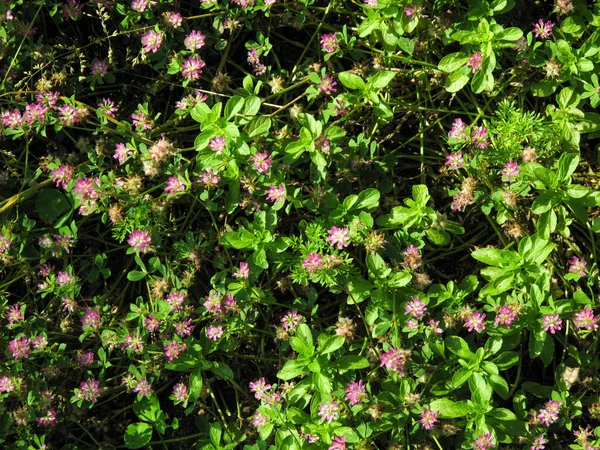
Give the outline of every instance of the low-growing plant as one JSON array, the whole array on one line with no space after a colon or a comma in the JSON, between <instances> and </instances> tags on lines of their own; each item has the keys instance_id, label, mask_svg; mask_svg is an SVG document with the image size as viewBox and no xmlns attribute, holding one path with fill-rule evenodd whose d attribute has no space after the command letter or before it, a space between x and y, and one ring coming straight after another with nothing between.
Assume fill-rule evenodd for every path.
<instances>
[{"instance_id":1,"label":"low-growing plant","mask_svg":"<svg viewBox=\"0 0 600 450\"><path fill-rule=\"evenodd\" d=\"M598 329L600 203L597 147L600 128L598 76L600 5L573 0L529 4L511 1L348 1L204 0L196 2L166 0L25 2L0 2L0 346L0 446L7 449L163 448L216 450L387 449L600 448Z\"/></svg>"}]
</instances>

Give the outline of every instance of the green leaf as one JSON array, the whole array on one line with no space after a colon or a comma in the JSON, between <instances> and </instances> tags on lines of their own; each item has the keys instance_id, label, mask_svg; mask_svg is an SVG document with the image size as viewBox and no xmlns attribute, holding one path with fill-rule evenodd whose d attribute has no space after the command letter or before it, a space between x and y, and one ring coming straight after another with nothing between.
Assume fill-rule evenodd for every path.
<instances>
[{"instance_id":1,"label":"green leaf","mask_svg":"<svg viewBox=\"0 0 600 450\"><path fill-rule=\"evenodd\" d=\"M210 439L211 443L215 446L219 446L221 441L222 431L222 427L220 423L219 422L215 422L210 425L210 431L209 429Z\"/></svg>"},{"instance_id":2,"label":"green leaf","mask_svg":"<svg viewBox=\"0 0 600 450\"><path fill-rule=\"evenodd\" d=\"M294 407L287 407L287 419L292 423L300 425L302 424L309 423L311 420L310 416L306 413L298 408Z\"/></svg>"},{"instance_id":3,"label":"green leaf","mask_svg":"<svg viewBox=\"0 0 600 450\"><path fill-rule=\"evenodd\" d=\"M488 248L480 248L471 253L471 256L475 259L486 264L493 266L499 267L502 263L503 259L502 255L503 251L498 249Z\"/></svg>"},{"instance_id":4,"label":"green leaf","mask_svg":"<svg viewBox=\"0 0 600 450\"><path fill-rule=\"evenodd\" d=\"M553 339L550 335L545 341L542 351L540 354L540 358L542 361L545 367L549 366L552 361L553 361L554 357L554 353L555 347Z\"/></svg>"},{"instance_id":5,"label":"green leaf","mask_svg":"<svg viewBox=\"0 0 600 450\"><path fill-rule=\"evenodd\" d=\"M366 258L367 267L371 275L376 279L383 280L391 273L392 269L387 266L384 261L382 257L377 253L373 252L368 254Z\"/></svg>"},{"instance_id":6,"label":"green leaf","mask_svg":"<svg viewBox=\"0 0 600 450\"><path fill-rule=\"evenodd\" d=\"M493 362L500 370L505 370L519 363L519 353L512 351L506 351L499 355Z\"/></svg>"},{"instance_id":7,"label":"green leaf","mask_svg":"<svg viewBox=\"0 0 600 450\"><path fill-rule=\"evenodd\" d=\"M534 214L542 214L548 211L560 202L561 200L560 194L550 190L548 190L539 195L533 203L531 210Z\"/></svg>"},{"instance_id":8,"label":"green leaf","mask_svg":"<svg viewBox=\"0 0 600 450\"><path fill-rule=\"evenodd\" d=\"M482 70L478 70L473 76L471 84L472 91L477 94L485 91L489 91L493 90L494 84L494 78L492 73Z\"/></svg>"},{"instance_id":9,"label":"green leaf","mask_svg":"<svg viewBox=\"0 0 600 450\"><path fill-rule=\"evenodd\" d=\"M529 342L529 348L530 358L534 359L539 356L542 352L545 346L545 342L548 338L548 333L538 328L536 330L531 332Z\"/></svg>"},{"instance_id":10,"label":"green leaf","mask_svg":"<svg viewBox=\"0 0 600 450\"><path fill-rule=\"evenodd\" d=\"M448 77L446 81L445 87L448 92L452 93L460 91L469 81L470 77L470 73L469 67L465 66L451 73Z\"/></svg>"},{"instance_id":11,"label":"green leaf","mask_svg":"<svg viewBox=\"0 0 600 450\"><path fill-rule=\"evenodd\" d=\"M501 376L497 374L493 374L489 376L489 382L494 391L501 397L505 400L508 399L509 388L507 383L505 379Z\"/></svg>"},{"instance_id":12,"label":"green leaf","mask_svg":"<svg viewBox=\"0 0 600 450\"><path fill-rule=\"evenodd\" d=\"M369 361L364 357L357 355L345 355L335 361L331 364L333 368L337 369L340 373L344 373L350 370L357 370L364 369L369 367Z\"/></svg>"},{"instance_id":13,"label":"green leaf","mask_svg":"<svg viewBox=\"0 0 600 450\"><path fill-rule=\"evenodd\" d=\"M204 102L200 102L195 105L190 112L192 118L196 121L202 124L208 117L211 111L208 105Z\"/></svg>"},{"instance_id":14,"label":"green leaf","mask_svg":"<svg viewBox=\"0 0 600 450\"><path fill-rule=\"evenodd\" d=\"M232 369L225 363L221 362L213 362L211 369L210 367L211 372L227 381L233 381L234 377Z\"/></svg>"},{"instance_id":15,"label":"green leaf","mask_svg":"<svg viewBox=\"0 0 600 450\"><path fill-rule=\"evenodd\" d=\"M379 28L380 23L381 23L380 19L376 18L377 19L370 19L363 21L360 25L358 29L359 37L363 38L369 35L374 31Z\"/></svg>"},{"instance_id":16,"label":"green leaf","mask_svg":"<svg viewBox=\"0 0 600 450\"><path fill-rule=\"evenodd\" d=\"M407 271L402 271L400 272L396 272L386 278L386 283L387 287L394 289L398 289L408 285L412 279L412 274Z\"/></svg>"},{"instance_id":17,"label":"green leaf","mask_svg":"<svg viewBox=\"0 0 600 450\"><path fill-rule=\"evenodd\" d=\"M533 244L532 248L524 255L524 259L529 262L532 262L537 265L540 265L544 263L552 251L555 249L556 245L553 243L543 239L536 235L534 235Z\"/></svg>"},{"instance_id":18,"label":"green leaf","mask_svg":"<svg viewBox=\"0 0 600 450\"><path fill-rule=\"evenodd\" d=\"M392 71L380 71L370 78L366 86L370 90L377 90L382 89L388 86L396 75L396 73Z\"/></svg>"},{"instance_id":19,"label":"green leaf","mask_svg":"<svg viewBox=\"0 0 600 450\"><path fill-rule=\"evenodd\" d=\"M298 114L298 120L301 125L309 131L313 139L318 138L322 133L322 122L318 121L310 114L304 113Z\"/></svg>"},{"instance_id":20,"label":"green leaf","mask_svg":"<svg viewBox=\"0 0 600 450\"><path fill-rule=\"evenodd\" d=\"M146 277L146 272L133 270L133 271L128 272L127 277L128 281L138 281Z\"/></svg>"},{"instance_id":21,"label":"green leaf","mask_svg":"<svg viewBox=\"0 0 600 450\"><path fill-rule=\"evenodd\" d=\"M159 402L156 394L151 394L150 396L144 397L140 399L135 401L133 405L133 409L135 413L140 419L150 423L154 423L158 422L160 417L162 413L161 411Z\"/></svg>"},{"instance_id":22,"label":"green leaf","mask_svg":"<svg viewBox=\"0 0 600 450\"><path fill-rule=\"evenodd\" d=\"M501 421L516 420L517 420L517 416L510 410L505 408L495 408L486 414L486 415L494 418Z\"/></svg>"},{"instance_id":23,"label":"green leaf","mask_svg":"<svg viewBox=\"0 0 600 450\"><path fill-rule=\"evenodd\" d=\"M242 114L248 116L255 116L260 109L261 103L259 98L255 96L250 96L245 99Z\"/></svg>"},{"instance_id":24,"label":"green leaf","mask_svg":"<svg viewBox=\"0 0 600 450\"><path fill-rule=\"evenodd\" d=\"M325 334L321 334L318 339L319 343L319 354L324 355L334 352L343 346L345 340L343 336L333 335L334 336L329 336Z\"/></svg>"},{"instance_id":25,"label":"green leaf","mask_svg":"<svg viewBox=\"0 0 600 450\"><path fill-rule=\"evenodd\" d=\"M230 98L227 102L224 112L224 118L227 120L231 120L235 115L241 111L243 107L245 102L243 97L237 95Z\"/></svg>"},{"instance_id":26,"label":"green leaf","mask_svg":"<svg viewBox=\"0 0 600 450\"><path fill-rule=\"evenodd\" d=\"M271 125L271 119L267 117L258 116L253 118L248 122L244 128L244 130L250 138L252 138L268 133L270 129Z\"/></svg>"},{"instance_id":27,"label":"green leaf","mask_svg":"<svg viewBox=\"0 0 600 450\"><path fill-rule=\"evenodd\" d=\"M380 197L380 193L377 189L369 188L359 193L354 204L349 210L355 211L361 209L367 209L367 210L376 208L378 206Z\"/></svg>"},{"instance_id":28,"label":"green leaf","mask_svg":"<svg viewBox=\"0 0 600 450\"><path fill-rule=\"evenodd\" d=\"M314 351L314 347L310 344L304 340L296 336L292 336L289 341L292 348L295 351L302 357L308 357L313 355Z\"/></svg>"},{"instance_id":29,"label":"green leaf","mask_svg":"<svg viewBox=\"0 0 600 450\"><path fill-rule=\"evenodd\" d=\"M128 449L136 449L141 448L148 444L151 440L153 431L152 426L146 423L140 422L131 424L127 427L124 439L125 440L125 444Z\"/></svg>"},{"instance_id":30,"label":"green leaf","mask_svg":"<svg viewBox=\"0 0 600 450\"><path fill-rule=\"evenodd\" d=\"M576 170L580 159L578 154L572 153L563 153L559 159L558 168L558 178L562 181L566 182L569 178Z\"/></svg>"},{"instance_id":31,"label":"green leaf","mask_svg":"<svg viewBox=\"0 0 600 450\"><path fill-rule=\"evenodd\" d=\"M555 212L551 209L541 215L538 221L537 226L537 230L540 236L544 239L549 240L552 233L556 230L557 222L557 216Z\"/></svg>"},{"instance_id":32,"label":"green leaf","mask_svg":"<svg viewBox=\"0 0 600 450\"><path fill-rule=\"evenodd\" d=\"M473 374L474 369L467 367L462 367L458 369L451 379L445 384L449 389L453 390L457 389L469 380Z\"/></svg>"},{"instance_id":33,"label":"green leaf","mask_svg":"<svg viewBox=\"0 0 600 450\"><path fill-rule=\"evenodd\" d=\"M451 239L450 235L445 231L438 228L430 228L425 230L425 233L430 241L434 244L438 246L444 246L450 243Z\"/></svg>"},{"instance_id":34,"label":"green leaf","mask_svg":"<svg viewBox=\"0 0 600 450\"><path fill-rule=\"evenodd\" d=\"M247 250L255 248L257 242L257 238L253 234L247 230L242 228L237 231L230 232L221 237L221 242L224 246L233 248L241 250Z\"/></svg>"},{"instance_id":35,"label":"green leaf","mask_svg":"<svg viewBox=\"0 0 600 450\"><path fill-rule=\"evenodd\" d=\"M475 372L469 380L469 386L472 396L473 402L477 405L483 406L489 404L493 393L492 387L487 383L482 375L476 372Z\"/></svg>"},{"instance_id":36,"label":"green leaf","mask_svg":"<svg viewBox=\"0 0 600 450\"><path fill-rule=\"evenodd\" d=\"M518 40L523 36L523 32L520 28L514 27L509 28L505 29L500 32L495 34L494 37L495 40L514 41Z\"/></svg>"},{"instance_id":37,"label":"green leaf","mask_svg":"<svg viewBox=\"0 0 600 450\"><path fill-rule=\"evenodd\" d=\"M451 419L463 417L466 417L472 410L471 406L465 401L461 401L455 402L447 398L441 398L430 402L429 409L439 412L439 418L444 419Z\"/></svg>"},{"instance_id":38,"label":"green leaf","mask_svg":"<svg viewBox=\"0 0 600 450\"><path fill-rule=\"evenodd\" d=\"M366 84L362 78L352 73L348 72L342 72L338 74L339 81L346 87L350 89L357 90L363 90Z\"/></svg>"},{"instance_id":39,"label":"green leaf","mask_svg":"<svg viewBox=\"0 0 600 450\"><path fill-rule=\"evenodd\" d=\"M308 372L306 365L307 360L301 361L303 360L288 360L281 370L277 373L277 377L285 381L290 380L304 374Z\"/></svg>"},{"instance_id":40,"label":"green leaf","mask_svg":"<svg viewBox=\"0 0 600 450\"><path fill-rule=\"evenodd\" d=\"M44 220L51 220L56 218L71 208L71 204L65 195L56 189L43 189L38 194L36 198L36 210Z\"/></svg>"},{"instance_id":41,"label":"green leaf","mask_svg":"<svg viewBox=\"0 0 600 450\"><path fill-rule=\"evenodd\" d=\"M455 72L457 70L466 65L470 58L470 56L463 52L458 52L449 54L442 58L438 65L438 69L444 72L449 73Z\"/></svg>"},{"instance_id":42,"label":"green leaf","mask_svg":"<svg viewBox=\"0 0 600 450\"><path fill-rule=\"evenodd\" d=\"M191 373L189 381L189 398L192 403L195 403L201 395L203 383L201 368L197 368Z\"/></svg>"},{"instance_id":43,"label":"green leaf","mask_svg":"<svg viewBox=\"0 0 600 450\"><path fill-rule=\"evenodd\" d=\"M466 341L460 337L456 336L448 336L445 340L446 347L453 353L458 356L466 360L471 360L474 356L469 347Z\"/></svg>"},{"instance_id":44,"label":"green leaf","mask_svg":"<svg viewBox=\"0 0 600 450\"><path fill-rule=\"evenodd\" d=\"M362 278L357 278L352 279L348 284L347 288L349 293L347 300L348 304L360 303L368 298L371 294L371 290L373 286L370 282Z\"/></svg>"}]
</instances>

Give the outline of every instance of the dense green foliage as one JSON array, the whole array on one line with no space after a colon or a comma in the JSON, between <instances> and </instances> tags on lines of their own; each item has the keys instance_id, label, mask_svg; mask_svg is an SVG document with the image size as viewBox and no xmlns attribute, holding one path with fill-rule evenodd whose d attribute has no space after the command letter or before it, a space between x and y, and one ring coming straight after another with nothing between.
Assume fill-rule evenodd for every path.
<instances>
[{"instance_id":1,"label":"dense green foliage","mask_svg":"<svg viewBox=\"0 0 600 450\"><path fill-rule=\"evenodd\" d=\"M600 204L598 138L600 134L600 2L561 0L555 2L375 0L248 0L6 1L0 2L0 368L0 447L8 449L241 449L245 450L488 449L600 449L599 268Z\"/></svg>"}]
</instances>

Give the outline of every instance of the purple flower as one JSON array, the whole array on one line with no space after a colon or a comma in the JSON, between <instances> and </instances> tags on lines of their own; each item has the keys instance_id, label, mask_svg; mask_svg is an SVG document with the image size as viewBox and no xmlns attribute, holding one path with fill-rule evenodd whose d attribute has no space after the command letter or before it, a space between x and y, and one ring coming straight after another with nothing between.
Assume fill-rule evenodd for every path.
<instances>
[{"instance_id":1,"label":"purple flower","mask_svg":"<svg viewBox=\"0 0 600 450\"><path fill-rule=\"evenodd\" d=\"M469 60L466 64L466 65L471 67L472 69L472 73L474 74L478 69L479 71L482 67L482 60L483 60L481 52L476 52L478 53L471 54Z\"/></svg>"},{"instance_id":2,"label":"purple flower","mask_svg":"<svg viewBox=\"0 0 600 450\"><path fill-rule=\"evenodd\" d=\"M475 146L483 150L487 148L487 132L486 128L482 126L483 127L473 127L471 135L471 140Z\"/></svg>"},{"instance_id":3,"label":"purple flower","mask_svg":"<svg viewBox=\"0 0 600 450\"><path fill-rule=\"evenodd\" d=\"M15 360L18 361L23 358L26 359L30 356L31 352L31 343L29 339L25 336L20 336L22 337L9 341L8 348L12 355Z\"/></svg>"},{"instance_id":4,"label":"purple flower","mask_svg":"<svg viewBox=\"0 0 600 450\"><path fill-rule=\"evenodd\" d=\"M460 118L456 118L453 123L448 137L451 139L463 140L467 138L467 135L465 131L467 126Z\"/></svg>"},{"instance_id":5,"label":"purple flower","mask_svg":"<svg viewBox=\"0 0 600 450\"><path fill-rule=\"evenodd\" d=\"M203 69L206 65L202 59L198 56L191 56L182 62L182 75L190 81L198 79L202 73Z\"/></svg>"},{"instance_id":6,"label":"purple flower","mask_svg":"<svg viewBox=\"0 0 600 450\"><path fill-rule=\"evenodd\" d=\"M334 34L323 34L320 41L322 50L328 53L332 53L336 51L340 48L338 44L337 36L334 32Z\"/></svg>"},{"instance_id":7,"label":"purple flower","mask_svg":"<svg viewBox=\"0 0 600 450\"><path fill-rule=\"evenodd\" d=\"M485 330L485 321L486 315L484 312L483 314L478 311L465 318L465 324L467 328L470 332L474 330L478 332Z\"/></svg>"},{"instance_id":8,"label":"purple flower","mask_svg":"<svg viewBox=\"0 0 600 450\"><path fill-rule=\"evenodd\" d=\"M175 291L171 291L164 300L170 305L172 311L176 312L180 311L183 307L182 306L185 300L185 293Z\"/></svg>"},{"instance_id":9,"label":"purple flower","mask_svg":"<svg viewBox=\"0 0 600 450\"><path fill-rule=\"evenodd\" d=\"M252 419L252 425L257 428L261 428L266 425L269 419L269 417L265 415L264 415L257 411L254 415Z\"/></svg>"},{"instance_id":10,"label":"purple flower","mask_svg":"<svg viewBox=\"0 0 600 450\"><path fill-rule=\"evenodd\" d=\"M328 449L329 450L346 450L346 439L343 435L342 437L334 437L332 444Z\"/></svg>"},{"instance_id":11,"label":"purple flower","mask_svg":"<svg viewBox=\"0 0 600 450\"><path fill-rule=\"evenodd\" d=\"M531 450L543 450L545 449L545 445L548 441L546 440L544 435L543 434L539 436L532 442L530 449Z\"/></svg>"},{"instance_id":12,"label":"purple flower","mask_svg":"<svg viewBox=\"0 0 600 450\"><path fill-rule=\"evenodd\" d=\"M342 250L343 248L348 247L350 238L349 237L349 228L339 228L334 226L326 232L330 235L325 240L333 246L337 246L338 250Z\"/></svg>"},{"instance_id":13,"label":"purple flower","mask_svg":"<svg viewBox=\"0 0 600 450\"><path fill-rule=\"evenodd\" d=\"M304 268L311 274L315 272L318 269L322 268L324 264L322 255L314 252L310 252L308 256L303 260L302 268Z\"/></svg>"},{"instance_id":14,"label":"purple flower","mask_svg":"<svg viewBox=\"0 0 600 450\"><path fill-rule=\"evenodd\" d=\"M429 430L433 429L434 425L437 421L437 418L439 413L430 409L425 408L420 416L420 422L424 429Z\"/></svg>"},{"instance_id":15,"label":"purple flower","mask_svg":"<svg viewBox=\"0 0 600 450\"><path fill-rule=\"evenodd\" d=\"M140 230L134 230L130 235L128 239L128 243L136 252L145 253L149 250L152 241L149 232Z\"/></svg>"},{"instance_id":16,"label":"purple flower","mask_svg":"<svg viewBox=\"0 0 600 450\"><path fill-rule=\"evenodd\" d=\"M83 329L90 328L95 330L99 328L101 324L100 314L98 310L94 309L88 307L81 320Z\"/></svg>"},{"instance_id":17,"label":"purple flower","mask_svg":"<svg viewBox=\"0 0 600 450\"><path fill-rule=\"evenodd\" d=\"M381 362L380 367L385 367L390 370L398 374L399 376L404 377L404 367L407 362L410 352L399 348L398 347L394 347L380 357Z\"/></svg>"},{"instance_id":18,"label":"purple flower","mask_svg":"<svg viewBox=\"0 0 600 450\"><path fill-rule=\"evenodd\" d=\"M163 35L153 30L149 30L149 31L142 35L141 39L143 47L143 51L146 53L150 52L155 53L158 51L162 44L163 39Z\"/></svg>"},{"instance_id":19,"label":"purple flower","mask_svg":"<svg viewBox=\"0 0 600 450\"><path fill-rule=\"evenodd\" d=\"M278 187L271 184L269 188L265 191L267 195L267 199L275 203L279 204L284 202L286 193L286 189L284 184L280 184Z\"/></svg>"},{"instance_id":20,"label":"purple flower","mask_svg":"<svg viewBox=\"0 0 600 450\"><path fill-rule=\"evenodd\" d=\"M153 391L151 384L144 378L144 379L139 380L136 386L136 387L132 390L138 394L138 396L147 397L151 395Z\"/></svg>"},{"instance_id":21,"label":"purple flower","mask_svg":"<svg viewBox=\"0 0 600 450\"><path fill-rule=\"evenodd\" d=\"M115 147L115 152L113 157L120 163L118 164L123 164L126 160L128 157L132 155L132 151L129 148L129 147L122 143L118 143Z\"/></svg>"},{"instance_id":22,"label":"purple flower","mask_svg":"<svg viewBox=\"0 0 600 450\"><path fill-rule=\"evenodd\" d=\"M6 313L6 317L8 321L10 327L11 327L16 323L24 320L24 316L22 311L20 305L16 304L12 305Z\"/></svg>"},{"instance_id":23,"label":"purple flower","mask_svg":"<svg viewBox=\"0 0 600 450\"><path fill-rule=\"evenodd\" d=\"M502 306L498 309L494 323L494 327L496 327L500 324L505 325L508 329L510 327L517 316L517 312L511 304L507 304Z\"/></svg>"},{"instance_id":24,"label":"purple flower","mask_svg":"<svg viewBox=\"0 0 600 450\"><path fill-rule=\"evenodd\" d=\"M573 321L575 326L578 330L580 329L591 330L596 329L599 327L597 323L600 319L600 317L594 316L593 311L586 306L583 310L575 314Z\"/></svg>"},{"instance_id":25,"label":"purple flower","mask_svg":"<svg viewBox=\"0 0 600 450\"><path fill-rule=\"evenodd\" d=\"M194 30L189 34L187 35L184 41L184 44L187 49L192 51L201 49L205 44L205 36L199 31Z\"/></svg>"},{"instance_id":26,"label":"purple flower","mask_svg":"<svg viewBox=\"0 0 600 450\"><path fill-rule=\"evenodd\" d=\"M504 181L510 182L512 177L516 177L520 172L517 162L516 162L511 159L510 158L508 163L504 163L504 168L501 173Z\"/></svg>"},{"instance_id":27,"label":"purple flower","mask_svg":"<svg viewBox=\"0 0 600 450\"><path fill-rule=\"evenodd\" d=\"M10 393L11 392L16 389L16 385L15 384L10 377L6 376L2 376L1 378L0 376L0 392Z\"/></svg>"},{"instance_id":28,"label":"purple flower","mask_svg":"<svg viewBox=\"0 0 600 450\"><path fill-rule=\"evenodd\" d=\"M268 173L272 164L272 156L270 156L267 151L263 152L258 152L253 156L249 158L253 163L253 167L260 173Z\"/></svg>"},{"instance_id":29,"label":"purple flower","mask_svg":"<svg viewBox=\"0 0 600 450\"><path fill-rule=\"evenodd\" d=\"M487 450L494 447L495 446L491 433L490 434L489 432L482 435L479 435L472 445L473 450Z\"/></svg>"},{"instance_id":30,"label":"purple flower","mask_svg":"<svg viewBox=\"0 0 600 450\"><path fill-rule=\"evenodd\" d=\"M545 22L541 19L539 19L538 23L534 24L533 28L533 32L536 38L544 39L548 39L552 35L553 23L550 21Z\"/></svg>"},{"instance_id":31,"label":"purple flower","mask_svg":"<svg viewBox=\"0 0 600 450\"><path fill-rule=\"evenodd\" d=\"M420 268L422 264L422 256L419 248L418 248L411 243L402 254L403 256L403 263L405 267L411 269L416 270Z\"/></svg>"},{"instance_id":32,"label":"purple flower","mask_svg":"<svg viewBox=\"0 0 600 450\"><path fill-rule=\"evenodd\" d=\"M90 70L91 75L100 77L102 78L107 75L108 71L108 65L105 60L100 60L94 59L94 60L91 65Z\"/></svg>"},{"instance_id":33,"label":"purple flower","mask_svg":"<svg viewBox=\"0 0 600 450\"><path fill-rule=\"evenodd\" d=\"M233 275L234 278L241 278L245 279L249 278L249 267L247 262L240 262L239 267Z\"/></svg>"},{"instance_id":34,"label":"purple flower","mask_svg":"<svg viewBox=\"0 0 600 450\"><path fill-rule=\"evenodd\" d=\"M164 18L167 25L172 27L175 28L182 26L182 23L183 19L180 13L172 12L166 12L164 13L163 14Z\"/></svg>"},{"instance_id":35,"label":"purple flower","mask_svg":"<svg viewBox=\"0 0 600 450\"><path fill-rule=\"evenodd\" d=\"M66 164L62 164L57 168L56 168L51 172L51 176L57 187L61 187L66 190L69 181L71 180L73 171L72 167Z\"/></svg>"},{"instance_id":36,"label":"purple flower","mask_svg":"<svg viewBox=\"0 0 600 450\"><path fill-rule=\"evenodd\" d=\"M416 319L420 319L424 316L427 309L425 303L417 296L413 296L405 307L405 314L406 314Z\"/></svg>"},{"instance_id":37,"label":"purple flower","mask_svg":"<svg viewBox=\"0 0 600 450\"><path fill-rule=\"evenodd\" d=\"M212 325L207 327L206 332L208 338L216 342L219 339L223 336L223 329L222 325Z\"/></svg>"},{"instance_id":38,"label":"purple flower","mask_svg":"<svg viewBox=\"0 0 600 450\"><path fill-rule=\"evenodd\" d=\"M346 393L345 400L349 400L351 405L355 405L361 403L366 396L367 396L365 388L361 379L358 382L352 381L348 384L344 392Z\"/></svg>"},{"instance_id":39,"label":"purple flower","mask_svg":"<svg viewBox=\"0 0 600 450\"><path fill-rule=\"evenodd\" d=\"M81 353L77 358L77 361L81 367L89 367L93 364L94 360L94 354L91 352Z\"/></svg>"},{"instance_id":40,"label":"purple flower","mask_svg":"<svg viewBox=\"0 0 600 450\"><path fill-rule=\"evenodd\" d=\"M453 170L456 170L464 166L464 159L462 154L463 153L459 151L446 156L446 161L443 166L446 166Z\"/></svg>"},{"instance_id":41,"label":"purple flower","mask_svg":"<svg viewBox=\"0 0 600 450\"><path fill-rule=\"evenodd\" d=\"M318 91L319 93L323 92L328 95L334 93L338 92L337 91L335 87L338 83L333 80L333 78L328 75L325 75L321 81L319 85Z\"/></svg>"},{"instance_id":42,"label":"purple flower","mask_svg":"<svg viewBox=\"0 0 600 450\"><path fill-rule=\"evenodd\" d=\"M319 405L318 410L318 414L322 421L326 421L330 424L339 417L339 407L338 403L334 402L326 402Z\"/></svg>"},{"instance_id":43,"label":"purple flower","mask_svg":"<svg viewBox=\"0 0 600 450\"><path fill-rule=\"evenodd\" d=\"M184 384L180 382L175 385L173 389L173 394L172 394L176 401L181 402L185 402L187 398L188 390L187 386Z\"/></svg>"},{"instance_id":44,"label":"purple flower","mask_svg":"<svg viewBox=\"0 0 600 450\"><path fill-rule=\"evenodd\" d=\"M460 191L453 195L453 200L451 203L452 209L455 211L461 211L467 206L473 204L473 198L467 192Z\"/></svg>"},{"instance_id":45,"label":"purple flower","mask_svg":"<svg viewBox=\"0 0 600 450\"><path fill-rule=\"evenodd\" d=\"M549 331L552 334L554 334L562 329L562 321L560 318L559 314L549 314L543 316L543 321L542 325L545 331Z\"/></svg>"},{"instance_id":46,"label":"purple flower","mask_svg":"<svg viewBox=\"0 0 600 450\"><path fill-rule=\"evenodd\" d=\"M90 379L81 383L79 389L75 389L75 395L77 399L90 401L95 404L100 396L104 391L104 389L99 387L99 381L94 379Z\"/></svg>"},{"instance_id":47,"label":"purple flower","mask_svg":"<svg viewBox=\"0 0 600 450\"><path fill-rule=\"evenodd\" d=\"M578 258L577 256L573 256L571 260L569 262L570 266L569 269L569 273L573 273L578 274L582 277L586 276L586 269L587 263L584 258Z\"/></svg>"},{"instance_id":48,"label":"purple flower","mask_svg":"<svg viewBox=\"0 0 600 450\"><path fill-rule=\"evenodd\" d=\"M166 183L165 192L170 195L173 195L177 193L185 190L185 185L184 181L179 178L177 175L169 177L169 178Z\"/></svg>"},{"instance_id":49,"label":"purple flower","mask_svg":"<svg viewBox=\"0 0 600 450\"><path fill-rule=\"evenodd\" d=\"M557 420L559 416L560 408L562 406L562 402L559 402L554 400L550 400L545 403L543 410L542 408L537 416L540 423L546 426L549 426Z\"/></svg>"},{"instance_id":50,"label":"purple flower","mask_svg":"<svg viewBox=\"0 0 600 450\"><path fill-rule=\"evenodd\" d=\"M264 377L254 382L250 382L249 385L251 392L255 393L255 398L258 400L262 400L265 396L272 386L266 383L266 379Z\"/></svg>"},{"instance_id":51,"label":"purple flower","mask_svg":"<svg viewBox=\"0 0 600 450\"><path fill-rule=\"evenodd\" d=\"M280 320L284 329L289 332L291 331L295 331L298 325L304 320L303 316L299 314L295 309L286 313Z\"/></svg>"},{"instance_id":52,"label":"purple flower","mask_svg":"<svg viewBox=\"0 0 600 450\"><path fill-rule=\"evenodd\" d=\"M172 342L164 346L164 354L167 358L170 363L175 359L179 357L180 353L186 350L186 345L176 341L172 341Z\"/></svg>"}]
</instances>

